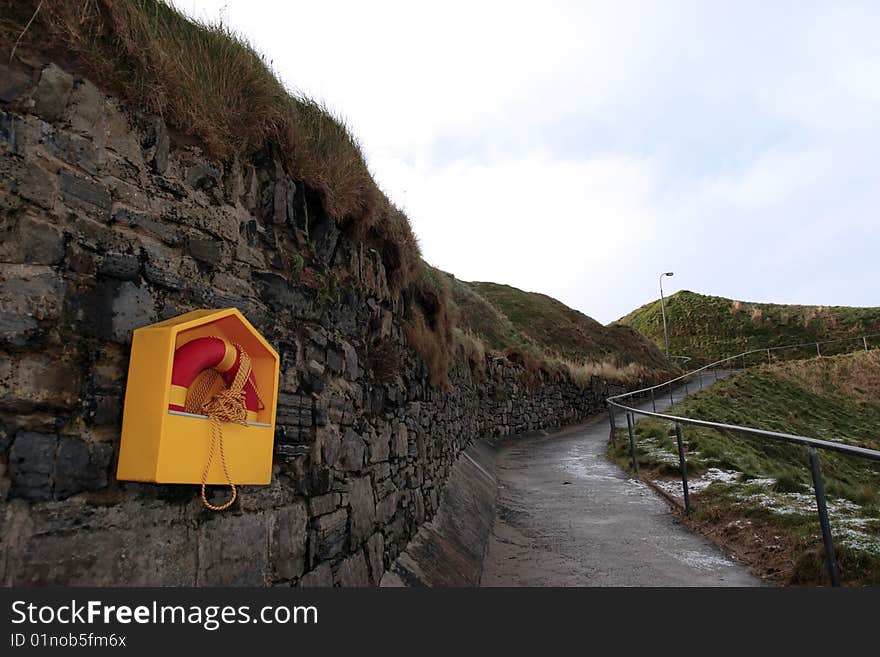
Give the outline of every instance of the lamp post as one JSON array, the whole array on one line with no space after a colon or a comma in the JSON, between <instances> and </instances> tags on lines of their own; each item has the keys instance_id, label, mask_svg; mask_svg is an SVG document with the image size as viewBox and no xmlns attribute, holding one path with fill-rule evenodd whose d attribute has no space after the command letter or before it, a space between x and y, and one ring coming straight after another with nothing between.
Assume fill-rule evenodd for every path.
<instances>
[{"instance_id":1,"label":"lamp post","mask_svg":"<svg viewBox=\"0 0 880 657\"><path fill-rule=\"evenodd\" d=\"M663 324L665 343L666 355L668 359L670 355L669 339L666 320L664 298L662 284L662 278L665 276L673 276L674 272L666 272L660 275L660 287L661 305L661 309Z\"/></svg>"}]
</instances>

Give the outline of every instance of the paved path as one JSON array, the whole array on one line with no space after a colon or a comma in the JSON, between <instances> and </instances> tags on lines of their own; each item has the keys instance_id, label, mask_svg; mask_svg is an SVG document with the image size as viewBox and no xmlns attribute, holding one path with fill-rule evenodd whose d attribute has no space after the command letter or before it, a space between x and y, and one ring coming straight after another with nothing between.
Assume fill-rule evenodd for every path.
<instances>
[{"instance_id":1,"label":"paved path","mask_svg":"<svg viewBox=\"0 0 880 657\"><path fill-rule=\"evenodd\" d=\"M631 479L605 456L609 428L606 417L590 424L566 429L550 435L513 439L504 444L498 455L497 474L499 487L496 518L484 563L481 586L752 586L762 584L745 567L731 560L707 540L676 523L665 501L646 485ZM662 401L658 395L657 410L669 406L668 394ZM676 400L682 395L682 390L673 393Z\"/></svg>"}]
</instances>

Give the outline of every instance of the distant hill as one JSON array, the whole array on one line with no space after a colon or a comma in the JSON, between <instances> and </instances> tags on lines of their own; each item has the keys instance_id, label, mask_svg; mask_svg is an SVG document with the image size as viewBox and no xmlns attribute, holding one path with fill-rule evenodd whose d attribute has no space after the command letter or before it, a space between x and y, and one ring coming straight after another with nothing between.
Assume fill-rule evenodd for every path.
<instances>
[{"instance_id":1,"label":"distant hill","mask_svg":"<svg viewBox=\"0 0 880 657\"><path fill-rule=\"evenodd\" d=\"M696 362L707 362L748 350L772 346L811 342L867 334L880 334L880 307L866 308L838 306L807 306L744 302L686 291L682 291L665 298L671 355L691 356ZM662 349L664 341L660 301L656 300L639 308L612 324L630 326L649 338ZM852 350L853 344L823 347L823 354ZM802 350L801 356L815 355L814 346Z\"/></svg>"},{"instance_id":2,"label":"distant hill","mask_svg":"<svg viewBox=\"0 0 880 657\"><path fill-rule=\"evenodd\" d=\"M596 373L607 373L612 369L651 372L651 379L670 373L674 370L657 347L630 327L621 325L605 326L593 319L544 294L526 292L507 285L485 282L464 282L451 277L452 298L459 309L459 326L481 339L487 348L499 351L518 349L529 351L540 357L563 360L576 365L590 364Z\"/></svg>"}]
</instances>

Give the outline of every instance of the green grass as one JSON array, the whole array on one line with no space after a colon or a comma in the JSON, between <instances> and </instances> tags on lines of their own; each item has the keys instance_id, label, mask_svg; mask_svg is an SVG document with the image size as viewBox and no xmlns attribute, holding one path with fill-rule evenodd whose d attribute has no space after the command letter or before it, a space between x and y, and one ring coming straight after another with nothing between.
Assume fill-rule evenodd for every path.
<instances>
[{"instance_id":1,"label":"green grass","mask_svg":"<svg viewBox=\"0 0 880 657\"><path fill-rule=\"evenodd\" d=\"M880 333L880 308L804 306L742 302L720 297L703 295L687 291L681 291L666 298L666 310L671 354L693 357L692 364L703 364L752 349L812 342L848 336ZM662 347L664 342L661 307L658 300L639 308L622 318L616 323L633 327ZM801 349L773 353L774 358L804 358L815 354L815 345ZM861 346L855 342L824 346L823 353L832 354L850 351ZM880 345L879 336L874 345Z\"/></svg>"},{"instance_id":2,"label":"green grass","mask_svg":"<svg viewBox=\"0 0 880 657\"><path fill-rule=\"evenodd\" d=\"M514 348L529 350L544 358L561 360L577 364L606 364L606 371L616 368L620 370L629 365L635 365L658 376L667 374L672 375L674 371L657 347L635 331L625 326L605 326L589 317L544 294L526 292L510 286L486 282L469 283L454 281L453 296L462 309L460 322L469 330L483 339L488 348L501 351Z\"/></svg>"},{"instance_id":3,"label":"green grass","mask_svg":"<svg viewBox=\"0 0 880 657\"><path fill-rule=\"evenodd\" d=\"M877 395L880 352L875 351L759 367L737 374L687 398L670 409L670 414L748 426L880 449L880 399ZM715 482L692 497L695 521L706 523L737 517L757 519L782 533L794 555L787 582L824 582L824 570L815 568L820 543L806 448L799 446L683 425L689 476L697 479L711 468L740 474L734 482ZM822 473L842 562L841 567L849 582L880 583L880 463L820 450ZM636 449L640 470L647 477L660 480L680 475L673 424L649 417L635 424ZM617 431L617 448L609 448L610 456L626 467L631 467L627 431Z\"/></svg>"}]
</instances>

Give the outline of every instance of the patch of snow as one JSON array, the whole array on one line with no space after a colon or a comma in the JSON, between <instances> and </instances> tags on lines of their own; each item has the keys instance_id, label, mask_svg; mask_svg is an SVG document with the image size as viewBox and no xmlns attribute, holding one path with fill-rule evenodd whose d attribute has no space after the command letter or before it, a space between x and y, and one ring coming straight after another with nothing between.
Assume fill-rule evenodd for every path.
<instances>
[{"instance_id":1,"label":"patch of snow","mask_svg":"<svg viewBox=\"0 0 880 657\"><path fill-rule=\"evenodd\" d=\"M732 565L731 559L715 554L709 554L694 550L688 550L675 556L685 564L699 570L713 570L719 567L728 567Z\"/></svg>"},{"instance_id":2,"label":"patch of snow","mask_svg":"<svg viewBox=\"0 0 880 657\"><path fill-rule=\"evenodd\" d=\"M689 492L693 493L702 491L714 482L731 483L737 481L742 473L735 471L727 471L716 468L710 468L701 476L688 480ZM665 492L672 495L683 495L682 486L681 482L677 480L668 481L662 480L654 480L652 483Z\"/></svg>"}]
</instances>

